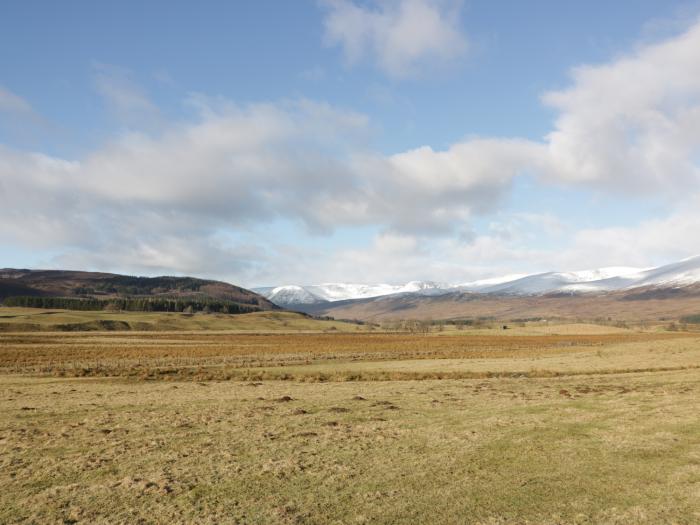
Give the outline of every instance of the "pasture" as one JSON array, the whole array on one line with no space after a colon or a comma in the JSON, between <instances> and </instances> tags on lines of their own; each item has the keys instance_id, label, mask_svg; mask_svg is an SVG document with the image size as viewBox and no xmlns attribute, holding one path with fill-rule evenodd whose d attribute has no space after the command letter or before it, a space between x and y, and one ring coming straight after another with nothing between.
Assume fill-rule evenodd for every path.
<instances>
[{"instance_id":1,"label":"pasture","mask_svg":"<svg viewBox=\"0 0 700 525\"><path fill-rule=\"evenodd\" d=\"M0 334L0 523L345 523L616 524L699 523L700 516L700 333L639 331L589 325L526 326L510 331L484 329L422 334L364 332L351 332L144 332L7 332Z\"/></svg>"}]
</instances>

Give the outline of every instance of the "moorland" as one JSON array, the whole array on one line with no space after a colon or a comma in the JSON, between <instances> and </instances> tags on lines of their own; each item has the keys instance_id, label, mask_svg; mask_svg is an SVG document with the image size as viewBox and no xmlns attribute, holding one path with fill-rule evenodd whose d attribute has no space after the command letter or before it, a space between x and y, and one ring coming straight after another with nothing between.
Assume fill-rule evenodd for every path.
<instances>
[{"instance_id":1,"label":"moorland","mask_svg":"<svg viewBox=\"0 0 700 525\"><path fill-rule=\"evenodd\" d=\"M7 523L592 523L697 523L700 518L700 334L682 326L655 323L622 325L539 322L471 326L437 325L423 329L321 320L289 312L260 312L238 315L147 312L82 312L0 308L0 493L0 522ZM58 325L102 322L106 317L126 323L130 330L55 330Z\"/></svg>"}]
</instances>

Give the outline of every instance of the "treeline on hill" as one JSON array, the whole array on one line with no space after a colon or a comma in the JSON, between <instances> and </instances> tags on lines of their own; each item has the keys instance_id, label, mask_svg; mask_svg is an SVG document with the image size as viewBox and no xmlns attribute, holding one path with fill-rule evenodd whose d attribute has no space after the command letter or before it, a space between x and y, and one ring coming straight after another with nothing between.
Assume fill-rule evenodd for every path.
<instances>
[{"instance_id":1,"label":"treeline on hill","mask_svg":"<svg viewBox=\"0 0 700 525\"><path fill-rule=\"evenodd\" d=\"M175 289L185 291L198 291L202 285L209 284L209 282L193 278L183 277L145 277L123 276L114 276L97 282L93 282L90 286L85 286L77 287L74 291L79 294L106 293L128 295L140 295L152 293L157 293L162 290L171 289Z\"/></svg>"},{"instance_id":2,"label":"treeline on hill","mask_svg":"<svg viewBox=\"0 0 700 525\"><path fill-rule=\"evenodd\" d=\"M212 312L232 314L239 314L260 311L259 307L238 304L230 301L202 298L193 299L185 298L118 298L106 299L32 296L16 296L4 298L3 305L9 307L22 307L92 311L106 310L119 311L164 312L182 312L186 313L203 312Z\"/></svg>"},{"instance_id":3,"label":"treeline on hill","mask_svg":"<svg viewBox=\"0 0 700 525\"><path fill-rule=\"evenodd\" d=\"M105 279L88 283L74 288L72 292L78 296L96 295L143 296L154 294L175 293L194 293L199 292L205 287L219 286L224 283L188 277L174 277L170 276L154 277L141 277L116 275ZM234 296L228 297L220 297L219 301L226 304L232 303L257 304L256 296L246 297L243 289L227 284L221 293Z\"/></svg>"}]
</instances>

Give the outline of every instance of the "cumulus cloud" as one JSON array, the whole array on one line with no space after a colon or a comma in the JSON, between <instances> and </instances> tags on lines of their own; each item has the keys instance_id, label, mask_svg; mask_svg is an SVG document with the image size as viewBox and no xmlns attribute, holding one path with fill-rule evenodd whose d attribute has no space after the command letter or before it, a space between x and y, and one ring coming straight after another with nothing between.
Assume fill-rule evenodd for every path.
<instances>
[{"instance_id":1,"label":"cumulus cloud","mask_svg":"<svg viewBox=\"0 0 700 525\"><path fill-rule=\"evenodd\" d=\"M392 77L402 77L415 75L423 68L438 62L443 63L451 61L464 54L467 48L467 41L459 27L459 14L461 3L447 0L398 0L378 1L368 5L362 5L352 0L323 0L322 5L327 9L324 22L326 39L329 44L342 47L345 57L351 64L367 58L375 62L378 67Z\"/></svg>"},{"instance_id":2,"label":"cumulus cloud","mask_svg":"<svg viewBox=\"0 0 700 525\"><path fill-rule=\"evenodd\" d=\"M251 235L265 225L283 221L302 224L310 234L329 233L340 227L367 226L385 231L375 247L420 251L414 236L453 233L464 229L473 216L495 210L522 165L532 162L534 145L523 141L476 139L439 151L424 147L388 156L375 153L366 145L374 130L366 115L307 100L239 106L230 101L197 95L187 101L198 113L193 121L172 123L161 133L128 132L79 159L72 160L0 147L0 239L33 248L62 251L55 264L81 267L139 269L148 273L169 271L238 276L258 282L277 268L275 258L258 241L235 239L221 240L215 233L225 231Z\"/></svg>"},{"instance_id":3,"label":"cumulus cloud","mask_svg":"<svg viewBox=\"0 0 700 525\"><path fill-rule=\"evenodd\" d=\"M194 95L187 100L197 114L192 120L167 122L156 130L130 131L76 160L0 147L0 241L60 251L72 261L92 261L97 268L110 261L124 268L216 274L257 283L314 272L329 278L395 281L431 277L463 279L516 270L534 271L536 262L548 269L605 264L630 264L629 259L657 263L662 253L685 256L700 249L694 240L700 224L700 200L700 26L699 22L677 37L639 48L634 53L605 64L575 68L570 87L545 94L544 101L559 111L551 134L539 141L511 138L470 137L441 150L426 146L388 155L371 150L372 124L368 116L305 99L241 106L225 99ZM560 183L617 191L622 198L633 192L648 195L674 194L674 210L663 219L645 222L637 227L569 231L572 242L553 253L528 237L528 230L559 237L566 228L545 213L496 218L486 233L472 232L473 218L497 212L519 173L532 174L543 184ZM281 222L303 225L307 231L326 234L343 227L366 227L381 232L365 249L301 252L275 238L266 243L252 239L262 226ZM116 74L100 73L103 94L126 113L152 107L146 96ZM370 10L373 16L402 12L403 3L391 2ZM369 9L345 2L332 2L329 10L358 10L359 17ZM236 232L235 238L223 239L219 232Z\"/></svg>"},{"instance_id":4,"label":"cumulus cloud","mask_svg":"<svg viewBox=\"0 0 700 525\"><path fill-rule=\"evenodd\" d=\"M129 133L80 159L74 161L4 149L0 150L0 191L6 204L0 212L4 233L32 243L65 244L91 237L86 229L109 231L121 228L122 216L138 217L143 232L172 223L153 219L176 215L193 223L205 223L209 228L248 227L281 219L302 222L312 231L331 231L339 226L376 225L394 231L450 232L473 214L491 210L507 190L520 165L530 156L530 144L504 141L477 140L442 151L423 148L391 156L381 156L366 150L363 137L371 130L366 116L306 100L276 104L260 104L241 108L229 102L196 98L200 113L195 122L174 125L160 135ZM35 228L43 214L49 214L45 228Z\"/></svg>"},{"instance_id":5,"label":"cumulus cloud","mask_svg":"<svg viewBox=\"0 0 700 525\"><path fill-rule=\"evenodd\" d=\"M484 214L497 209L503 196L509 192L513 179L523 171L536 169L541 160L541 146L530 142L513 139L474 139L458 143L443 151L436 151L427 146L396 154L380 160L380 166L368 166L362 171L383 173L385 177L376 179L372 192L378 197L368 202L377 207L377 215L390 217L389 226L397 231L438 233L451 232L458 226L463 225L475 214Z\"/></svg>"},{"instance_id":6,"label":"cumulus cloud","mask_svg":"<svg viewBox=\"0 0 700 525\"><path fill-rule=\"evenodd\" d=\"M697 189L700 178L700 21L680 35L662 42L641 47L635 53L601 65L577 67L572 72L573 85L565 89L544 94L543 101L560 112L553 130L547 137L552 176L560 180L586 183L602 187L622 189L629 192L664 191L686 192L690 188Z\"/></svg>"}]
</instances>

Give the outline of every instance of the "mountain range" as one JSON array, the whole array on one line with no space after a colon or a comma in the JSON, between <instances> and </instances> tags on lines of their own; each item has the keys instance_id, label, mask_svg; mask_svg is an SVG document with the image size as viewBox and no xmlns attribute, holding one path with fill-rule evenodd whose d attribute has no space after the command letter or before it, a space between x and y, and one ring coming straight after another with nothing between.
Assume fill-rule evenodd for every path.
<instances>
[{"instance_id":1,"label":"mountain range","mask_svg":"<svg viewBox=\"0 0 700 525\"><path fill-rule=\"evenodd\" d=\"M523 275L513 275L452 284L427 281L414 281L401 285L328 283L312 285L288 285L253 289L277 305L316 314L359 319L413 317L451 318L465 316L500 316L504 318L527 317L534 315L556 316L561 313L570 316L587 316L608 315L632 317L648 315L652 317L675 316L700 311L700 255L673 263L651 268L629 267L611 267L578 271L557 271ZM658 304L653 301L667 301Z\"/></svg>"},{"instance_id":2,"label":"mountain range","mask_svg":"<svg viewBox=\"0 0 700 525\"><path fill-rule=\"evenodd\" d=\"M455 284L449 284L432 281L412 281L402 285L330 283L310 285L288 285L252 289L280 306L294 306L379 297L400 294L412 294L432 296L460 292L521 296L557 293L586 293L607 292L646 286L666 287L683 286L700 282L700 255L674 263L652 268L624 267L608 267L590 270L511 275Z\"/></svg>"},{"instance_id":3,"label":"mountain range","mask_svg":"<svg viewBox=\"0 0 700 525\"><path fill-rule=\"evenodd\" d=\"M136 277L107 273L55 270L30 270L0 269L0 299L5 305L24 306L39 306L44 308L154 310L170 311L205 310L235 313L283 308L342 319L380 320L385 319L475 319L479 318L510 319L553 318L667 319L671 320L700 314L700 255L654 268L612 267L580 271L549 272L526 275L512 275L452 284L428 281L412 281L402 285L330 283L303 286L293 285L247 289L223 282L186 277Z\"/></svg>"}]
</instances>

